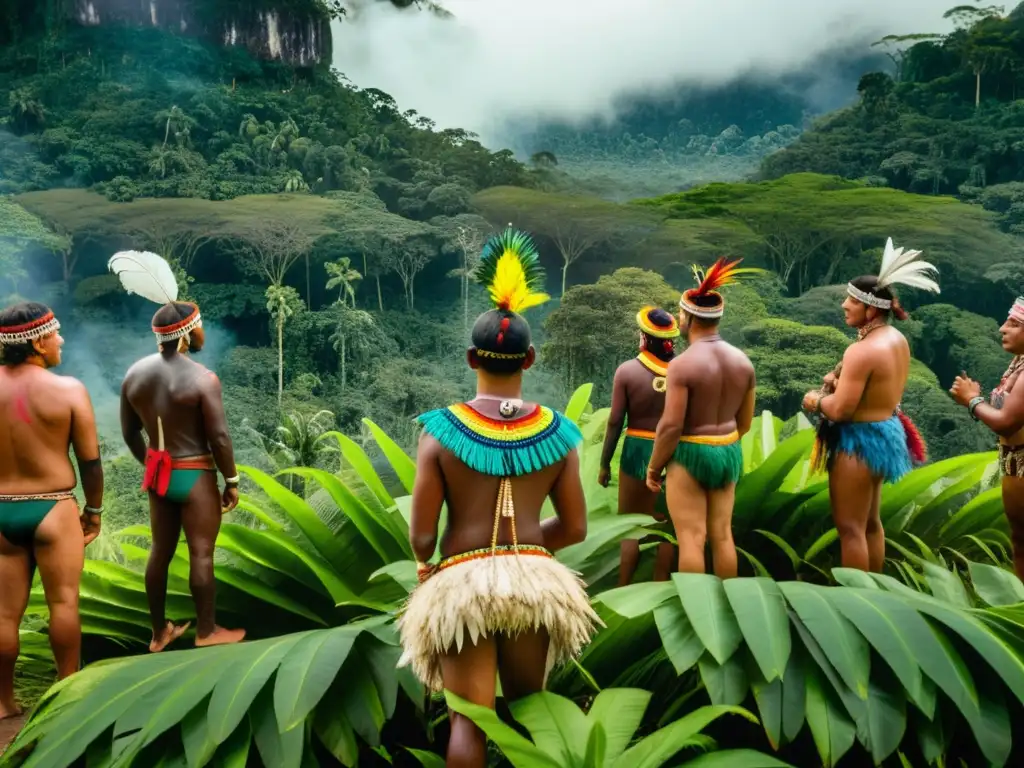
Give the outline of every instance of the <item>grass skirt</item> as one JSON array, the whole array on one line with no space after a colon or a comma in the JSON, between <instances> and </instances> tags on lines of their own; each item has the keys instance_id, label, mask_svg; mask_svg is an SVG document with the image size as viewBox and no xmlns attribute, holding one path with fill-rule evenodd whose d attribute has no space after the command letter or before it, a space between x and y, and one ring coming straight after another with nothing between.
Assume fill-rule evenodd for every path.
<instances>
[{"instance_id":1,"label":"grass skirt","mask_svg":"<svg viewBox=\"0 0 1024 768\"><path fill-rule=\"evenodd\" d=\"M443 566L413 591L398 621L403 652L398 666L410 665L417 678L432 691L443 691L440 658L452 649L461 650L464 645L500 633L511 637L523 631L545 628L550 636L547 670L579 654L601 622L591 605L583 583L575 573L547 554L522 552L517 556L501 549L493 556L487 548L485 556L467 558L453 565Z\"/></svg>"},{"instance_id":2,"label":"grass skirt","mask_svg":"<svg viewBox=\"0 0 1024 768\"><path fill-rule=\"evenodd\" d=\"M741 445L739 441L726 445L715 445L681 441L674 451L673 460L683 466L694 479L705 489L714 490L738 482L743 472L743 458Z\"/></svg>"},{"instance_id":3,"label":"grass skirt","mask_svg":"<svg viewBox=\"0 0 1024 768\"><path fill-rule=\"evenodd\" d=\"M620 471L627 475L642 481L646 479L648 466L654 448L654 439L650 438L632 435L627 432L620 455Z\"/></svg>"}]
</instances>

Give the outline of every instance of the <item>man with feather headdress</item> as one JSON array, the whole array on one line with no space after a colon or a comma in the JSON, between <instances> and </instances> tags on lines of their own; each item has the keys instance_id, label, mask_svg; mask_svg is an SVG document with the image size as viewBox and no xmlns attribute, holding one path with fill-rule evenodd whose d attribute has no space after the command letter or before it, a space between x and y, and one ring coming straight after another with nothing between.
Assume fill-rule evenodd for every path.
<instances>
[{"instance_id":1,"label":"man with feather headdress","mask_svg":"<svg viewBox=\"0 0 1024 768\"><path fill-rule=\"evenodd\" d=\"M828 470L832 515L840 539L842 566L881 573L885 555L885 537L880 518L881 486L898 480L926 458L924 443L910 419L899 409L912 361L908 341L889 321L891 317L901 320L908 318L891 287L900 284L939 293L939 286L927 273L937 271L933 265L918 259L921 251L896 249L888 238L878 276L859 276L846 285L848 295L842 305L847 325L857 330L857 340L849 346L838 366L824 378L824 387L805 394L802 407L820 420L812 467Z\"/></svg>"},{"instance_id":2,"label":"man with feather headdress","mask_svg":"<svg viewBox=\"0 0 1024 768\"><path fill-rule=\"evenodd\" d=\"M89 394L80 381L51 372L61 361L60 323L49 308L36 302L23 302L0 311L0 720L20 714L14 698L14 678L19 649L19 625L29 600L34 568L39 567L49 612L48 634L60 680L79 670L81 631L78 601L85 546L97 537L100 531L104 482L95 418ZM80 516L74 493L76 475L69 457L69 447L74 449L86 503Z\"/></svg>"},{"instance_id":3,"label":"man with feather headdress","mask_svg":"<svg viewBox=\"0 0 1024 768\"><path fill-rule=\"evenodd\" d=\"M579 577L553 558L552 552L585 539L587 523L577 448L583 437L576 425L558 412L522 399L522 375L536 359L529 325L519 312L549 300L537 290L545 277L530 236L510 229L487 242L474 278L486 287L495 308L476 318L466 360L477 376L476 398L419 416L424 431L419 444L410 526L411 545L417 559L420 580L398 620L404 653L399 665L408 665L429 690L447 689L475 704L495 708L497 672L506 701L543 690L551 665L576 655L589 640L598 620ZM485 766L486 737L468 718L452 713L448 760L450 765ZM440 563L427 565L436 551L441 505L447 505L448 523L440 541ZM542 506L551 498L556 515L541 521Z\"/></svg>"},{"instance_id":4,"label":"man with feather headdress","mask_svg":"<svg viewBox=\"0 0 1024 768\"><path fill-rule=\"evenodd\" d=\"M714 571L721 579L737 576L737 560L731 525L736 485L742 473L743 461L740 439L751 428L754 412L756 380L754 368L746 354L724 341L718 331L725 303L718 290L743 276L764 273L760 269L738 267L741 260L720 259L706 271L693 267L699 287L685 291L680 300L680 324L687 332L688 348L668 365L665 409L658 424L654 447L647 471L647 486L653 491L660 491L664 471L669 513L676 531L679 572L701 573L705 572L705 541L711 539Z\"/></svg>"},{"instance_id":5,"label":"man with feather headdress","mask_svg":"<svg viewBox=\"0 0 1024 768\"><path fill-rule=\"evenodd\" d=\"M653 448L656 428L664 408L668 366L675 355L675 341L680 335L678 323L670 312L651 306L643 306L635 317L640 333L639 354L618 367L614 376L611 409L607 422L598 480L603 487L608 487L611 476L611 462L624 426L626 434L621 451L618 480L618 514L646 514L664 522L664 494L651 492L646 483L647 469ZM619 585L624 586L631 582L639 563L641 542L635 538L621 541ZM674 549L671 543L661 540L657 546L653 581L666 581L673 569Z\"/></svg>"},{"instance_id":6,"label":"man with feather headdress","mask_svg":"<svg viewBox=\"0 0 1024 768\"><path fill-rule=\"evenodd\" d=\"M189 583L197 613L196 646L203 646L239 642L246 632L218 627L215 622L215 587L213 553L223 514L237 505L239 480L223 405L221 387L218 377L188 356L203 349L205 337L198 305L177 301L178 282L166 261L154 253L127 251L113 255L107 267L119 277L125 290L161 305L151 320L159 351L135 363L126 373L121 390L121 424L123 437L133 455L145 467L142 488L149 493L152 543L146 570L146 588L153 630L150 652L159 652L187 631L189 624L175 626L165 615L168 569L184 529L190 560ZM219 491L215 471L220 470L225 482L223 493Z\"/></svg>"}]
</instances>

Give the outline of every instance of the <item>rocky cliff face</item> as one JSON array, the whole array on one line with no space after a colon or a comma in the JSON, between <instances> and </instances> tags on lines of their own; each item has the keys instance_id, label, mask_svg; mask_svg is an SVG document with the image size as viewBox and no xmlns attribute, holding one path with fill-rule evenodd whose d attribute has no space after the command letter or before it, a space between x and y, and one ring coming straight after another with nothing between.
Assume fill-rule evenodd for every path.
<instances>
[{"instance_id":1,"label":"rocky cliff face","mask_svg":"<svg viewBox=\"0 0 1024 768\"><path fill-rule=\"evenodd\" d=\"M72 14L74 20L85 26L124 24L159 27L180 34L193 35L226 45L243 45L254 55L262 58L277 59L296 66L306 66L329 61L331 48L330 24L326 16L312 0L239 0L224 2L213 0L74 0Z\"/></svg>"}]
</instances>

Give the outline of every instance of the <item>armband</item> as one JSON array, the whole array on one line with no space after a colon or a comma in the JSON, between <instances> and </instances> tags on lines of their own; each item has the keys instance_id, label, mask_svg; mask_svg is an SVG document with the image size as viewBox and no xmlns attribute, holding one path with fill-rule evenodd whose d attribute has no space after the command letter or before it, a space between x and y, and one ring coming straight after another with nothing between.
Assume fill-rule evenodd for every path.
<instances>
[{"instance_id":1,"label":"armband","mask_svg":"<svg viewBox=\"0 0 1024 768\"><path fill-rule=\"evenodd\" d=\"M236 475L229 478L225 478L224 481L226 486L238 486L240 481L240 476Z\"/></svg>"},{"instance_id":2,"label":"armband","mask_svg":"<svg viewBox=\"0 0 1024 768\"><path fill-rule=\"evenodd\" d=\"M99 517L103 514L103 507L95 508L86 505L84 508L84 513Z\"/></svg>"}]
</instances>

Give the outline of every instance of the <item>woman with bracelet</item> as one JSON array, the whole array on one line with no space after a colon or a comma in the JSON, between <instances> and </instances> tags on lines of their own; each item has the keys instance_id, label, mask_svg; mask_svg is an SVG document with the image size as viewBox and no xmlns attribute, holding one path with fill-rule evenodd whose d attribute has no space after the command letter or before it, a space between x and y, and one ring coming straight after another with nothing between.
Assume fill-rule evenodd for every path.
<instances>
[{"instance_id":1,"label":"woman with bracelet","mask_svg":"<svg viewBox=\"0 0 1024 768\"><path fill-rule=\"evenodd\" d=\"M1024 580L1024 382L1017 384L1024 369L1024 297L1017 298L1000 330L1003 348L1015 356L988 400L982 395L980 384L967 376L966 372L956 378L950 390L956 402L966 407L973 418L989 427L999 437L999 462L1002 479L1002 493L1005 513L1009 522L1014 552L1015 570L1018 577Z\"/></svg>"}]
</instances>

